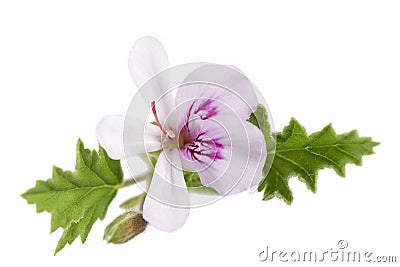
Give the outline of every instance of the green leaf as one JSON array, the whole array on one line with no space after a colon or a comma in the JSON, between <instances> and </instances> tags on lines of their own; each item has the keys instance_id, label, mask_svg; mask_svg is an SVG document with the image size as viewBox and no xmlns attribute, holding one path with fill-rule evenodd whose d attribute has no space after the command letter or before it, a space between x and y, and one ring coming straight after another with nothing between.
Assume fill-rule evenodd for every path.
<instances>
[{"instance_id":1,"label":"green leaf","mask_svg":"<svg viewBox=\"0 0 400 267\"><path fill-rule=\"evenodd\" d=\"M362 164L362 156L373 154L373 147L380 144L367 137L359 137L357 131L352 131L348 133L337 135L331 125L326 126L322 131L308 135L304 127L293 118L287 127L285 127L282 133L277 133L276 138L277 142L274 160L270 171L265 179L259 184L258 191L264 191L264 195L263 200L268 200L276 196L283 199L289 205L293 200L293 196L288 184L289 177L297 176L299 180L305 183L312 192L316 192L317 175L319 170L325 168L333 168L338 175L344 177L345 175L345 165L349 163L355 164L359 166Z\"/></svg>"},{"instance_id":2,"label":"green leaf","mask_svg":"<svg viewBox=\"0 0 400 267\"><path fill-rule=\"evenodd\" d=\"M263 170L263 174L265 178L270 169L274 158L276 143L274 136L271 130L271 127L268 118L268 113L265 107L261 104L259 104L255 112L251 113L251 114L247 121L251 123L260 129L263 134L265 140L267 151L267 159L264 165Z\"/></svg>"},{"instance_id":3,"label":"green leaf","mask_svg":"<svg viewBox=\"0 0 400 267\"><path fill-rule=\"evenodd\" d=\"M204 186L202 184L199 176L198 173L194 172L187 171L183 171L184 177L187 187L200 187Z\"/></svg>"},{"instance_id":4,"label":"green leaf","mask_svg":"<svg viewBox=\"0 0 400 267\"><path fill-rule=\"evenodd\" d=\"M129 210L134 208L140 205L143 205L144 200L146 196L146 193L141 193L143 194L140 194L131 198L130 198L122 203L121 203L119 207L123 209Z\"/></svg>"},{"instance_id":5,"label":"green leaf","mask_svg":"<svg viewBox=\"0 0 400 267\"><path fill-rule=\"evenodd\" d=\"M143 160L147 161L149 159L151 164L153 167L154 169L160 153L163 151L161 150L158 151L150 152L147 153L147 157L145 156L146 158Z\"/></svg>"},{"instance_id":6,"label":"green leaf","mask_svg":"<svg viewBox=\"0 0 400 267\"><path fill-rule=\"evenodd\" d=\"M22 195L30 204L36 204L37 212L48 211L51 215L51 233L59 228L63 228L64 232L56 248L55 253L59 252L67 243L71 244L80 235L82 243L84 243L93 225L97 219L104 219L109 205L112 200L115 196L123 178L120 162L109 158L104 149L100 147L98 152L85 149L81 139L77 143L76 163L75 172L65 171L57 167L53 167L53 177L45 181L39 180L36 182L36 186Z\"/></svg>"},{"instance_id":7,"label":"green leaf","mask_svg":"<svg viewBox=\"0 0 400 267\"><path fill-rule=\"evenodd\" d=\"M200 178L197 172L183 171L185 181L189 191L194 193L201 194L214 195L218 195L218 192L214 189L210 187L204 186L201 182Z\"/></svg>"}]
</instances>

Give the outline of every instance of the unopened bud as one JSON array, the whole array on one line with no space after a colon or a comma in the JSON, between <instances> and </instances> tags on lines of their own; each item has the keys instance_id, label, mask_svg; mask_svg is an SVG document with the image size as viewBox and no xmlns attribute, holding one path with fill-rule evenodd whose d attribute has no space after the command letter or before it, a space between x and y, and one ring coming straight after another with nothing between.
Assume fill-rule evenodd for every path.
<instances>
[{"instance_id":1,"label":"unopened bud","mask_svg":"<svg viewBox=\"0 0 400 267\"><path fill-rule=\"evenodd\" d=\"M144 231L147 225L147 221L144 220L141 214L130 211L123 214L119 216L106 227L104 234L104 238L108 243L119 244L126 243L134 237Z\"/></svg>"}]
</instances>

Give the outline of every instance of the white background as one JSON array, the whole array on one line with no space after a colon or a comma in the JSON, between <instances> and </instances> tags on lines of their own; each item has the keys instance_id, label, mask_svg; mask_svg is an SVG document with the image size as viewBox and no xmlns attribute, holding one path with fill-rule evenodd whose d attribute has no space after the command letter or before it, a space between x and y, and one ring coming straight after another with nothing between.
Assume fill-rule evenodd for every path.
<instances>
[{"instance_id":1,"label":"white background","mask_svg":"<svg viewBox=\"0 0 400 267\"><path fill-rule=\"evenodd\" d=\"M267 245L274 250L331 250L341 238L349 242L349 249L374 252L378 255L396 255L400 262L398 202L399 180L399 98L397 92L400 88L400 3L396 1L208 1L65 1L14 1L0 1L0 86L1 228L0 266L83 266L90 263L94 266L236 266L269 265L258 261L258 255ZM128 73L127 58L131 45L142 35L152 35L164 42L172 65L196 61L206 61L239 66L262 91L272 111L276 129L281 130L293 115L311 132L319 130L331 121L339 134L357 128L361 136L371 136L380 143L375 155L364 157L364 167L346 166L347 176L344 180L330 170L320 171L317 194L313 194L295 178L289 180L295 199L291 207L276 199L266 202L261 201L262 195L245 193L227 198L211 206L193 210L186 224L176 233L163 233L149 226L145 233L124 245L108 245L102 238L104 227L120 212L118 204L132 193L131 189L124 189L111 205L106 219L95 224L85 245L78 240L54 257L53 252L62 231L50 235L50 214L36 214L34 205L28 205L19 195L34 185L36 179L50 178L52 164L68 169L74 168L76 139L81 137L89 148L97 148L94 132L96 124L104 115L124 113L136 89Z\"/></svg>"}]
</instances>

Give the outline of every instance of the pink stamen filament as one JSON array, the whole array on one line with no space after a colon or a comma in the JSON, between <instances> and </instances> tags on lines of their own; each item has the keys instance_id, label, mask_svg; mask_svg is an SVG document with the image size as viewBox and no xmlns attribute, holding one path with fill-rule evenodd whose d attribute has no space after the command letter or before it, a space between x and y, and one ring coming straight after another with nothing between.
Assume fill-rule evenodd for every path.
<instances>
[{"instance_id":1,"label":"pink stamen filament","mask_svg":"<svg viewBox=\"0 0 400 267\"><path fill-rule=\"evenodd\" d=\"M155 105L155 101L152 101L151 104L152 111L154 115L156 122L160 129L164 134L166 133L163 128L158 118Z\"/></svg>"},{"instance_id":2,"label":"pink stamen filament","mask_svg":"<svg viewBox=\"0 0 400 267\"><path fill-rule=\"evenodd\" d=\"M159 127L163 133L171 138L175 138L175 134L172 130L168 129L169 130L164 130L158 118L155 105L155 101L152 101L151 104L152 111L155 117L156 122Z\"/></svg>"}]
</instances>

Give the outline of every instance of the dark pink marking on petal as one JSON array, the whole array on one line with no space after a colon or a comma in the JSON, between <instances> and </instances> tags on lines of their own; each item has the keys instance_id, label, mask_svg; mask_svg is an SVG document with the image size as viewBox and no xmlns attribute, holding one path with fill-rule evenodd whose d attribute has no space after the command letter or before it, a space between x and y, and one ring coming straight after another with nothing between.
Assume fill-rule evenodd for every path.
<instances>
[{"instance_id":1,"label":"dark pink marking on petal","mask_svg":"<svg viewBox=\"0 0 400 267\"><path fill-rule=\"evenodd\" d=\"M181 132L181 138L186 141L181 143L181 151L186 158L193 161L197 161L200 163L206 163L200 158L206 157L213 161L225 159L224 158L222 151L224 149L224 145L216 138L211 138L207 136L207 132L205 131L199 133L195 136L189 137L187 130L186 132Z\"/></svg>"},{"instance_id":2,"label":"dark pink marking on petal","mask_svg":"<svg viewBox=\"0 0 400 267\"><path fill-rule=\"evenodd\" d=\"M202 101L199 105L194 112L194 114L199 115L202 120L203 120L214 117L214 116L218 115L218 107L212 104L216 101L214 100L209 98L209 99L202 100Z\"/></svg>"}]
</instances>

